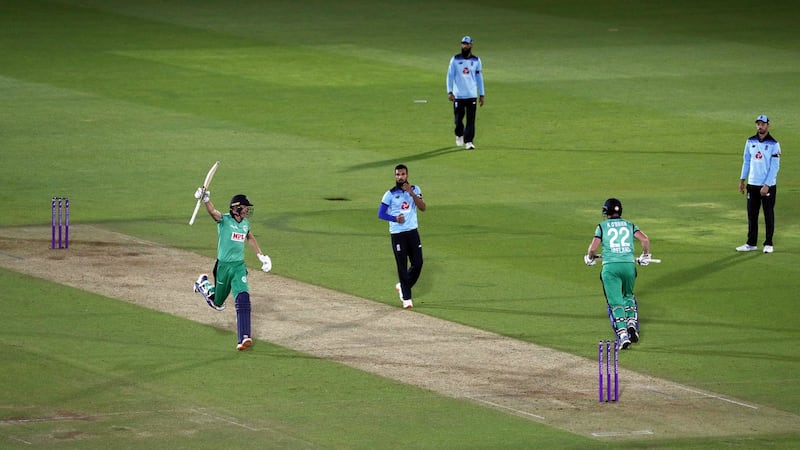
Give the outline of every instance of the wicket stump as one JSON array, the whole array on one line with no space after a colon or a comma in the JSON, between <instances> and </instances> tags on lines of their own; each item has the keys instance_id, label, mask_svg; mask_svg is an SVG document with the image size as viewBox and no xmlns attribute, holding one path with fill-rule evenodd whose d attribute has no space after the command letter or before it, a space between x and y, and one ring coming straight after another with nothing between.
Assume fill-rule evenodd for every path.
<instances>
[{"instance_id":1,"label":"wicket stump","mask_svg":"<svg viewBox=\"0 0 800 450\"><path fill-rule=\"evenodd\" d=\"M53 197L51 200L51 249L67 249L69 246L69 220L70 202L68 197Z\"/></svg>"},{"instance_id":2,"label":"wicket stump","mask_svg":"<svg viewBox=\"0 0 800 450\"><path fill-rule=\"evenodd\" d=\"M619 346L617 342L608 340L601 340L598 345L598 402L617 402L619 398L619 385L618 364ZM612 385L612 360L613 362L613 388ZM604 378L605 380L605 390L604 387Z\"/></svg>"}]
</instances>

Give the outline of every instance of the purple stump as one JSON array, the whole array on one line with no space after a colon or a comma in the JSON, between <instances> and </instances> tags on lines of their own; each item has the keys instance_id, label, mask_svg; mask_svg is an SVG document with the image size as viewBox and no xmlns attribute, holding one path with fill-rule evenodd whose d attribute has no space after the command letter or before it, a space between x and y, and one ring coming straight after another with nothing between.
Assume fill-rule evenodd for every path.
<instances>
[{"instance_id":1,"label":"purple stump","mask_svg":"<svg viewBox=\"0 0 800 450\"><path fill-rule=\"evenodd\" d=\"M612 388L611 383L611 349L612 341L606 341L606 367L607 387L606 385L607 393L607 401L611 401Z\"/></svg>"},{"instance_id":2,"label":"purple stump","mask_svg":"<svg viewBox=\"0 0 800 450\"><path fill-rule=\"evenodd\" d=\"M598 401L603 403L603 376L602 367L603 345L603 341L600 341L598 345L598 381L599 389L598 394L599 396Z\"/></svg>"},{"instance_id":3,"label":"purple stump","mask_svg":"<svg viewBox=\"0 0 800 450\"><path fill-rule=\"evenodd\" d=\"M69 219L70 205L69 198L66 198L65 201L65 247L63 248L68 248L69 246Z\"/></svg>"}]
</instances>

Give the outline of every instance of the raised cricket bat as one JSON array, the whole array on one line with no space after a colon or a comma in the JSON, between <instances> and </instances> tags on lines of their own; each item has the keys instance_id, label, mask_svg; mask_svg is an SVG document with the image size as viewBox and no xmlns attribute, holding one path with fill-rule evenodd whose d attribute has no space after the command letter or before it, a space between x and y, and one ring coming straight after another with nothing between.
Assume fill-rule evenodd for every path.
<instances>
[{"instance_id":1,"label":"raised cricket bat","mask_svg":"<svg viewBox=\"0 0 800 450\"><path fill-rule=\"evenodd\" d=\"M197 215L202 202L202 198L208 189L215 173L220 163L219 161L216 161L213 166L209 170L201 187L202 191L200 198L198 199L192 215L189 221L189 225L193 225Z\"/></svg>"}]
</instances>

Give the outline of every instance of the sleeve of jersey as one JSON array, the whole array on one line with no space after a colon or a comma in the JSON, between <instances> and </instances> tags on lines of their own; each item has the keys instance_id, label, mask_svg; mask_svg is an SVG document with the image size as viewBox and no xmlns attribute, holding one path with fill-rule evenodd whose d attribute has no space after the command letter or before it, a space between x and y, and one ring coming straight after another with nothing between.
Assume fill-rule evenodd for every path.
<instances>
[{"instance_id":1,"label":"sleeve of jersey","mask_svg":"<svg viewBox=\"0 0 800 450\"><path fill-rule=\"evenodd\" d=\"M385 203L381 203L378 210L378 218L384 220L391 222L392 222L396 221L394 217L388 214L388 210L389 206Z\"/></svg>"},{"instance_id":2,"label":"sleeve of jersey","mask_svg":"<svg viewBox=\"0 0 800 450\"><path fill-rule=\"evenodd\" d=\"M476 77L476 82L478 90L478 94L479 96L483 96L485 95L484 90L484 81L482 73L482 63L479 58L478 70L477 68Z\"/></svg>"},{"instance_id":3,"label":"sleeve of jersey","mask_svg":"<svg viewBox=\"0 0 800 450\"><path fill-rule=\"evenodd\" d=\"M777 175L780 168L780 155L781 153L780 146L776 141L775 145L775 149L772 155L766 180L767 184L771 186L777 184Z\"/></svg>"},{"instance_id":4,"label":"sleeve of jersey","mask_svg":"<svg viewBox=\"0 0 800 450\"><path fill-rule=\"evenodd\" d=\"M741 173L740 178L741 179L747 180L749 172L750 161L749 156L748 148L749 144L749 139L745 145L743 156L743 161Z\"/></svg>"},{"instance_id":5,"label":"sleeve of jersey","mask_svg":"<svg viewBox=\"0 0 800 450\"><path fill-rule=\"evenodd\" d=\"M446 85L447 93L453 92L454 86L454 78L455 80L454 71L454 66L453 64L454 58L451 58L448 68L446 79Z\"/></svg>"}]
</instances>

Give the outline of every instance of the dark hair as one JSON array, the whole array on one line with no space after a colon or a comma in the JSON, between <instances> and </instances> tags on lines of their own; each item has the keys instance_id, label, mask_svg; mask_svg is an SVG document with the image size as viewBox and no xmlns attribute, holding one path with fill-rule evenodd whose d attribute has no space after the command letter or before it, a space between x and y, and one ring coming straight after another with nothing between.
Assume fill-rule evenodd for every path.
<instances>
[{"instance_id":1,"label":"dark hair","mask_svg":"<svg viewBox=\"0 0 800 450\"><path fill-rule=\"evenodd\" d=\"M398 164L395 168L395 171L402 169L406 169L404 170L408 171L408 169L406 165L402 164Z\"/></svg>"}]
</instances>

